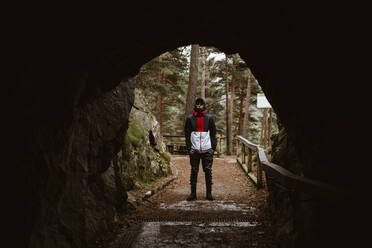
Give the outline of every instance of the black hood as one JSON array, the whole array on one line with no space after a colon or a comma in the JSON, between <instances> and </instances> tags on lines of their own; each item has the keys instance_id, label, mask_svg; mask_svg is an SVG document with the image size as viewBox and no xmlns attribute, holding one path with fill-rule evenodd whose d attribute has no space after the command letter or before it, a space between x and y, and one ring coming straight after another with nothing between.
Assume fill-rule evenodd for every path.
<instances>
[{"instance_id":1,"label":"black hood","mask_svg":"<svg viewBox=\"0 0 372 248\"><path fill-rule=\"evenodd\" d=\"M200 112L205 111L206 107L206 106L205 102L203 98L198 98L195 100L194 111L196 112ZM203 108L202 109L196 108L196 104L198 103L202 103L203 104Z\"/></svg>"}]
</instances>

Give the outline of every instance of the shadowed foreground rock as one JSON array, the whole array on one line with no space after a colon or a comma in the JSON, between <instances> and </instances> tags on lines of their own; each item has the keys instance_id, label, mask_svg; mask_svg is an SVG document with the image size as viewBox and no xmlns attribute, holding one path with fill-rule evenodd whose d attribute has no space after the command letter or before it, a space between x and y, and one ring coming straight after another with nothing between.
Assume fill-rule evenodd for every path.
<instances>
[{"instance_id":1,"label":"shadowed foreground rock","mask_svg":"<svg viewBox=\"0 0 372 248\"><path fill-rule=\"evenodd\" d=\"M34 3L4 9L7 24L3 34L5 40L3 59L6 65L1 93L3 144L3 187L2 204L6 209L6 219L2 224L8 232L14 247L85 247L92 236L109 230L115 214L113 193L116 189L109 187L103 177L113 156L122 144L121 138L126 129L127 117L133 98L133 82L128 79L136 75L141 65L163 52L192 43L214 46L227 53L238 52L250 67L286 129L298 157L294 164L285 164L290 169L301 167L305 176L350 189L357 200L360 195L366 198L371 194L368 153L363 143L370 140L369 123L363 120L369 116L368 64L364 63L370 52L368 42L363 36L368 33L363 25L369 21L357 22L364 15L351 4L310 4L306 6L284 2L270 3L255 1L243 6L232 3L198 4L197 8L191 10L186 2L180 6L138 2L120 6L91 3L87 5L38 5ZM300 247L356 244L368 236L362 226L370 220L369 205L353 200L333 204L299 204L295 217L295 227L299 234L295 240ZM341 218L344 225L338 224Z\"/></svg>"}]
</instances>

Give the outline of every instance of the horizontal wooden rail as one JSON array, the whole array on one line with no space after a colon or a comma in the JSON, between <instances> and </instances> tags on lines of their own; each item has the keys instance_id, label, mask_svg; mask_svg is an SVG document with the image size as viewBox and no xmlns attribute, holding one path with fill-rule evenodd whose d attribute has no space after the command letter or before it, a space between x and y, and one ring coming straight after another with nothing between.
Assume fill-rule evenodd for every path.
<instances>
[{"instance_id":1,"label":"horizontal wooden rail","mask_svg":"<svg viewBox=\"0 0 372 248\"><path fill-rule=\"evenodd\" d=\"M185 138L185 136L183 135L163 135L163 137L168 138ZM224 137L218 137L218 139L224 139L227 137L222 136Z\"/></svg>"},{"instance_id":2,"label":"horizontal wooden rail","mask_svg":"<svg viewBox=\"0 0 372 248\"><path fill-rule=\"evenodd\" d=\"M185 136L183 135L163 135L163 137L168 138L185 138Z\"/></svg>"},{"instance_id":3,"label":"horizontal wooden rail","mask_svg":"<svg viewBox=\"0 0 372 248\"><path fill-rule=\"evenodd\" d=\"M252 143L243 137L238 135L237 140L237 150L236 148L237 161L247 173L257 187L259 188L263 187L262 180L262 169L272 179L287 189L298 192L303 192L316 197L327 201L342 200L353 197L352 192L322 182L299 176L280 166L273 163L269 162L265 153L264 149L255 144ZM252 152L257 152L257 168L256 175L252 175ZM248 161L246 161L247 152L246 148L248 148Z\"/></svg>"}]
</instances>

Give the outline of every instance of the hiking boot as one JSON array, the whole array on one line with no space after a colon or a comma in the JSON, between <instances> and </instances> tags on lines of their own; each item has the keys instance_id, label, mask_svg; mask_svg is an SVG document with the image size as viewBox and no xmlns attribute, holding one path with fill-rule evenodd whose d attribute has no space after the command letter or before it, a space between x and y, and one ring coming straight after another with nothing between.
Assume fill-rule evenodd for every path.
<instances>
[{"instance_id":1,"label":"hiking boot","mask_svg":"<svg viewBox=\"0 0 372 248\"><path fill-rule=\"evenodd\" d=\"M210 201L213 201L213 198L211 192L211 184L207 184L206 187L206 199Z\"/></svg>"},{"instance_id":2,"label":"hiking boot","mask_svg":"<svg viewBox=\"0 0 372 248\"><path fill-rule=\"evenodd\" d=\"M191 185L191 193L187 198L186 200L189 201L196 200L196 184L192 184L194 185Z\"/></svg>"}]
</instances>

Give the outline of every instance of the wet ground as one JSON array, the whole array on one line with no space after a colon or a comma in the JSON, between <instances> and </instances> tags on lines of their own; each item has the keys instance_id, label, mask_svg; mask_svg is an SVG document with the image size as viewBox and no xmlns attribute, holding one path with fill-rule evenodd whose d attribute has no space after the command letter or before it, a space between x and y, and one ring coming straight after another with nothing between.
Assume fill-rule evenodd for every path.
<instances>
[{"instance_id":1,"label":"wet ground","mask_svg":"<svg viewBox=\"0 0 372 248\"><path fill-rule=\"evenodd\" d=\"M190 168L188 156L172 156L172 162L178 170L179 178L160 192L151 197L135 210L126 215L126 224L119 230L115 239L105 246L110 248L119 247L250 247L276 247L273 242L273 235L270 220L265 213L267 192L263 190L257 190L246 176L233 157L215 158L213 166L213 181L212 194L215 200L209 201L205 199L205 185L204 174L200 165L197 189L197 200L189 202L185 200L190 192L189 178L190 174Z\"/></svg>"}]
</instances>

